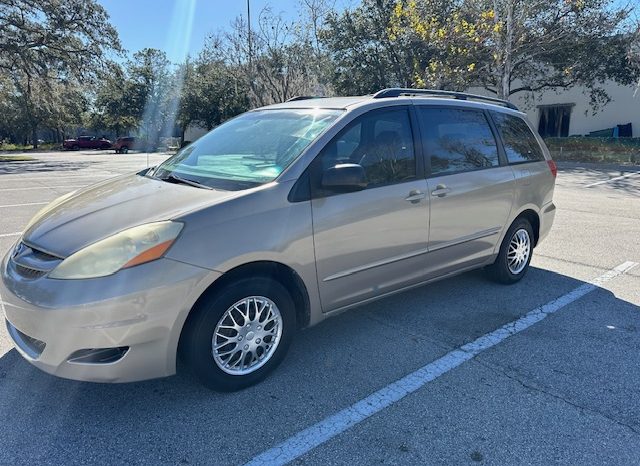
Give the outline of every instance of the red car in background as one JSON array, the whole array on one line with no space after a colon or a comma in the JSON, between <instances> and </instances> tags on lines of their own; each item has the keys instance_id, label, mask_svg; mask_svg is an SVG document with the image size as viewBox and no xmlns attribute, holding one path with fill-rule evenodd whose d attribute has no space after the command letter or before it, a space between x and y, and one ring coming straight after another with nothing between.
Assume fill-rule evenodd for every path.
<instances>
[{"instance_id":1,"label":"red car in background","mask_svg":"<svg viewBox=\"0 0 640 466\"><path fill-rule=\"evenodd\" d=\"M63 141L63 148L68 150L89 149L109 149L112 145L111 141L105 138L97 138L93 136L81 136L75 139L68 139Z\"/></svg>"},{"instance_id":2,"label":"red car in background","mask_svg":"<svg viewBox=\"0 0 640 466\"><path fill-rule=\"evenodd\" d=\"M132 137L119 137L116 141L112 148L114 149L116 153L123 154L127 154L129 150L137 149L137 142L136 138Z\"/></svg>"}]
</instances>

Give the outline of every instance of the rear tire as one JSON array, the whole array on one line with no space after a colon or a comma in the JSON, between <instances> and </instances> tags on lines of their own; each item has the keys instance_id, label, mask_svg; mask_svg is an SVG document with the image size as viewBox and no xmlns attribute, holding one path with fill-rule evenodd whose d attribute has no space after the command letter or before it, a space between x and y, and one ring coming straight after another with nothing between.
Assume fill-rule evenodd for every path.
<instances>
[{"instance_id":1,"label":"rear tire","mask_svg":"<svg viewBox=\"0 0 640 466\"><path fill-rule=\"evenodd\" d=\"M521 280L527 272L532 257L533 249L533 230L529 221L523 218L518 218L513 223L505 235L501 245L499 253L494 263L486 268L492 280L505 284L513 284Z\"/></svg>"},{"instance_id":2,"label":"rear tire","mask_svg":"<svg viewBox=\"0 0 640 466\"><path fill-rule=\"evenodd\" d=\"M203 298L192 311L181 336L180 349L182 358L204 385L216 391L233 391L242 389L260 382L282 362L288 350L296 328L296 315L293 301L285 288L278 282L265 277L254 277L242 279L227 286L218 292Z\"/></svg>"},{"instance_id":3,"label":"rear tire","mask_svg":"<svg viewBox=\"0 0 640 466\"><path fill-rule=\"evenodd\" d=\"M128 147L124 146L121 150L122 155L123 154L127 154L128 152Z\"/></svg>"}]
</instances>

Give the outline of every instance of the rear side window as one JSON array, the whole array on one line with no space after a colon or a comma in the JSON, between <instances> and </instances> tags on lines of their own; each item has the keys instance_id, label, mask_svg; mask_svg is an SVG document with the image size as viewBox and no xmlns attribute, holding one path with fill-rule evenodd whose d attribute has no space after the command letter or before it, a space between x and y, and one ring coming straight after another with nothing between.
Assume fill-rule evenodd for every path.
<instances>
[{"instance_id":1,"label":"rear side window","mask_svg":"<svg viewBox=\"0 0 640 466\"><path fill-rule=\"evenodd\" d=\"M499 160L496 142L484 113L480 111L456 108L441 108L419 107L418 111L421 122L422 137L425 151L431 162L431 173L442 175L499 166Z\"/></svg>"},{"instance_id":2,"label":"rear side window","mask_svg":"<svg viewBox=\"0 0 640 466\"><path fill-rule=\"evenodd\" d=\"M361 165L365 170L368 184L368 188L392 184L414 179L416 175L416 161L414 152L412 131L408 112L405 108L382 111L373 111L358 118L338 134L323 150L319 157L318 162L322 170L344 163L352 163Z\"/></svg>"},{"instance_id":3,"label":"rear side window","mask_svg":"<svg viewBox=\"0 0 640 466\"><path fill-rule=\"evenodd\" d=\"M544 160L544 156L541 148L531 130L525 121L518 117L499 112L492 112L492 116L502 139L507 158L510 164L517 163L540 161Z\"/></svg>"}]
</instances>

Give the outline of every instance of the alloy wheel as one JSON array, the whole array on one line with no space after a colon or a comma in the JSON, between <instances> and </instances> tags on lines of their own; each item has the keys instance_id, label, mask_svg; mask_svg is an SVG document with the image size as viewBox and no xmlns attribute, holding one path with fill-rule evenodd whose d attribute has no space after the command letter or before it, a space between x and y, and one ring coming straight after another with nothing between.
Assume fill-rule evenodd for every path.
<instances>
[{"instance_id":1,"label":"alloy wheel","mask_svg":"<svg viewBox=\"0 0 640 466\"><path fill-rule=\"evenodd\" d=\"M220 319L215 329L212 339L212 354L215 362L220 369L231 375L246 375L255 371L266 364L274 354L282 336L282 317L276 304L268 298L263 296L250 296L235 303L227 309Z\"/></svg>"},{"instance_id":2,"label":"alloy wheel","mask_svg":"<svg viewBox=\"0 0 640 466\"><path fill-rule=\"evenodd\" d=\"M531 243L529 234L526 229L521 228L514 233L509 244L507 255L507 261L509 270L512 274L517 275L523 271L528 262L531 250Z\"/></svg>"}]
</instances>

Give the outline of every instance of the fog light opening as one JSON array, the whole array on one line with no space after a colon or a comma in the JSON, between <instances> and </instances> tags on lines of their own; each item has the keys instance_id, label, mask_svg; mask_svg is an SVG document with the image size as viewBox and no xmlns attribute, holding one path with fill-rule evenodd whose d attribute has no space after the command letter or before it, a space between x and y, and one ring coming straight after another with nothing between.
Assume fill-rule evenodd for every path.
<instances>
[{"instance_id":1,"label":"fog light opening","mask_svg":"<svg viewBox=\"0 0 640 466\"><path fill-rule=\"evenodd\" d=\"M105 348L94 348L78 350L71 354L67 361L73 364L107 364L114 363L120 360L125 356L129 349L128 345L123 347Z\"/></svg>"}]
</instances>

